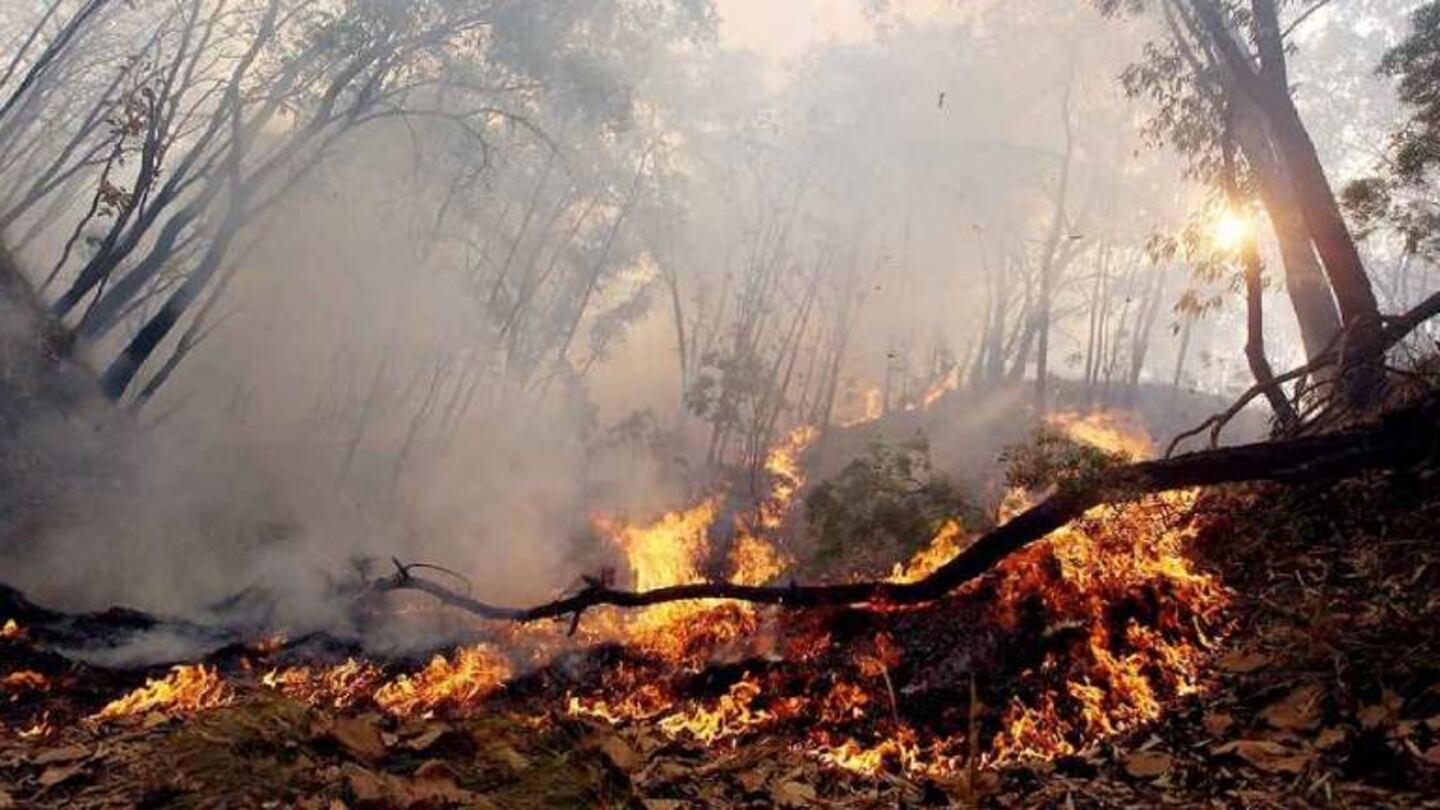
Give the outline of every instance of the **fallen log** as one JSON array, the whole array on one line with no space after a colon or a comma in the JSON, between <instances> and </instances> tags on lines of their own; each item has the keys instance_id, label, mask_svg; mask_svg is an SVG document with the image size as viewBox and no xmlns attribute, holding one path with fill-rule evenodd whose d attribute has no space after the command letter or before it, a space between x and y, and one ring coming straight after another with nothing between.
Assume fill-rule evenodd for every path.
<instances>
[{"instance_id":1,"label":"fallen log","mask_svg":"<svg viewBox=\"0 0 1440 810\"><path fill-rule=\"evenodd\" d=\"M1440 395L1432 394L1409 406L1394 411L1372 423L1333 433L1229 447L1113 467L1098 480L1084 487L1062 485L1048 498L980 537L964 551L923 579L907 583L880 581L814 585L753 586L724 582L701 582L640 591L617 590L603 580L586 578L586 585L575 594L533 607L508 607L489 604L412 573L412 567L396 562L396 574L370 582L365 593L372 595L404 590L425 592L445 604L488 619L523 622L572 616L571 633L586 609L604 605L633 608L683 600L724 599L794 608L830 606L904 606L934 601L991 569L1007 556L1044 537L1099 504L1126 502L1143 495L1190 487L1259 481L1310 482L1338 479L1371 470L1408 468L1440 457Z\"/></svg>"}]
</instances>

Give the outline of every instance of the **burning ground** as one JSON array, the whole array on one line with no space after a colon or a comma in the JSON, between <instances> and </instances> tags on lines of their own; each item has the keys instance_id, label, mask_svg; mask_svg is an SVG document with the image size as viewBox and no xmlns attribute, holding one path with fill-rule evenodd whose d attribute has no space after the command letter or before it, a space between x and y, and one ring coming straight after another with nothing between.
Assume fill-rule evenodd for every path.
<instances>
[{"instance_id":1,"label":"burning ground","mask_svg":"<svg viewBox=\"0 0 1440 810\"><path fill-rule=\"evenodd\" d=\"M677 602L634 611L591 609L579 621L520 625L457 618L422 594L393 594L361 607L425 625L441 620L462 626L465 643L421 659L376 656L327 637L260 637L222 647L203 660L143 671L107 669L59 655L78 641L158 629L154 618L119 610L63 617L6 593L0 644L0 805L49 806L412 806L879 807L965 804L1099 806L1169 803L1411 805L1440 784L1440 693L1432 564L1423 515L1437 503L1428 481L1379 479L1348 483L1295 522L1312 493L1269 486L1178 492L1096 509L939 602L919 607L790 611L729 602ZM802 453L812 434L793 432L767 459L768 495L752 513L736 515L728 548L713 548L711 528L726 501L718 492L645 524L597 514L594 522L625 569L601 577L628 577L638 590L704 580L718 563L735 583L785 582L796 549L784 542L804 480ZM1135 454L1149 452L1145 438L1114 416L1069 417L1053 425L1077 440ZM917 580L965 548L970 532L952 521L890 577ZM1001 512L1019 509L1027 494L1009 493ZM1405 504L1378 513L1373 502Z\"/></svg>"}]
</instances>

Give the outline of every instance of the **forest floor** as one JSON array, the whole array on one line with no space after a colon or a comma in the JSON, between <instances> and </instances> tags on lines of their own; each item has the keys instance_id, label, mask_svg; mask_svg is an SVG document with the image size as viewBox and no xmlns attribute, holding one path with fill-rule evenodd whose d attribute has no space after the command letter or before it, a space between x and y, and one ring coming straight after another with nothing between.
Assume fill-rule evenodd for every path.
<instances>
[{"instance_id":1,"label":"forest floor","mask_svg":"<svg viewBox=\"0 0 1440 810\"><path fill-rule=\"evenodd\" d=\"M1195 510L1209 515L1190 552L1231 591L1225 638L1209 650L1198 690L1166 699L1158 719L1106 736L1074 754L985 767L961 780L925 778L894 768L865 776L825 765L781 730L709 744L679 741L642 721L613 726L555 711L537 716L535 700L555 698L520 686L464 717L389 717L360 702L346 709L297 701L266 689L237 687L228 705L182 716L152 712L124 725L79 720L135 685L141 675L90 668L59 658L19 629L0 640L0 807L638 807L660 810L707 807L905 807L978 805L993 807L1440 807L1440 552L1434 540L1440 517L1440 482L1428 472L1409 476L1377 476L1319 488L1266 486L1228 488L1202 496ZM953 644L936 629L974 618L945 604L893 628L919 650ZM27 683L21 671L42 673L49 684ZM22 733L41 718L41 733Z\"/></svg>"}]
</instances>

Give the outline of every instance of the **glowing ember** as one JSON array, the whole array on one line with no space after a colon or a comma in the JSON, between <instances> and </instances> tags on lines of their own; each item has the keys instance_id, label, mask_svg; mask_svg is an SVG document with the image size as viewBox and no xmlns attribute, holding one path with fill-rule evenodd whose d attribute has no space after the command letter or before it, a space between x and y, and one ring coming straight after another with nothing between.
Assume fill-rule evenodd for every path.
<instances>
[{"instance_id":1,"label":"glowing ember","mask_svg":"<svg viewBox=\"0 0 1440 810\"><path fill-rule=\"evenodd\" d=\"M17 640L24 639L26 635L25 629L12 618L6 620L3 626L0 626L0 638L12 640Z\"/></svg>"},{"instance_id":2,"label":"glowing ember","mask_svg":"<svg viewBox=\"0 0 1440 810\"><path fill-rule=\"evenodd\" d=\"M233 694L215 670L203 665L181 665L173 667L169 675L162 679L148 679L145 685L110 703L88 719L99 722L117 720L155 712L168 714L193 712L227 704L233 699Z\"/></svg>"},{"instance_id":3,"label":"glowing ember","mask_svg":"<svg viewBox=\"0 0 1440 810\"><path fill-rule=\"evenodd\" d=\"M18 731L18 737L22 739L45 738L55 733L55 728L50 721L50 717L47 711L44 716L34 721L31 726Z\"/></svg>"},{"instance_id":4,"label":"glowing ember","mask_svg":"<svg viewBox=\"0 0 1440 810\"><path fill-rule=\"evenodd\" d=\"M443 708L460 711L474 707L499 688L513 673L508 659L492 646L481 644L456 650L453 660L436 655L425 668L413 676L402 675L381 687L374 695L375 703L395 715L406 715L430 713Z\"/></svg>"},{"instance_id":5,"label":"glowing ember","mask_svg":"<svg viewBox=\"0 0 1440 810\"><path fill-rule=\"evenodd\" d=\"M50 687L50 679L42 673L29 670L19 670L0 677L0 690L13 692L30 691L47 691Z\"/></svg>"},{"instance_id":6,"label":"glowing ember","mask_svg":"<svg viewBox=\"0 0 1440 810\"><path fill-rule=\"evenodd\" d=\"M283 648L287 641L286 633L280 632L258 640L251 644L251 648L257 653L261 655L269 655L278 651Z\"/></svg>"}]
</instances>

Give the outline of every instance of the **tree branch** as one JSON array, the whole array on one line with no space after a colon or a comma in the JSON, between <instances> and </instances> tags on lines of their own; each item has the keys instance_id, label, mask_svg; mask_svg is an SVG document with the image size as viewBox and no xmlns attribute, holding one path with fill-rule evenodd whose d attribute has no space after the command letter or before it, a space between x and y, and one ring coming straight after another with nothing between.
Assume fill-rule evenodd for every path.
<instances>
[{"instance_id":1,"label":"tree branch","mask_svg":"<svg viewBox=\"0 0 1440 810\"><path fill-rule=\"evenodd\" d=\"M1254 481L1314 481L1350 476L1366 470L1407 467L1440 455L1440 395L1432 394L1416 404L1396 411L1369 425L1337 433L1204 451L1176 457L1136 463L1115 468L1102 484L1083 491L1066 487L975 541L966 550L925 578L911 583L874 581L827 585L758 586L719 582L685 584L638 592L614 589L602 580L592 579L576 594L528 608L491 605L411 573L412 566L397 564L397 574L370 582L364 593L374 596L405 589L427 593L445 604L488 619L523 622L572 616L572 632L584 610L603 605L632 608L684 600L725 599L795 608L850 605L890 606L915 605L933 601L989 571L1005 557L1040 539L1099 504L1122 502L1147 494L1197 486Z\"/></svg>"}]
</instances>

